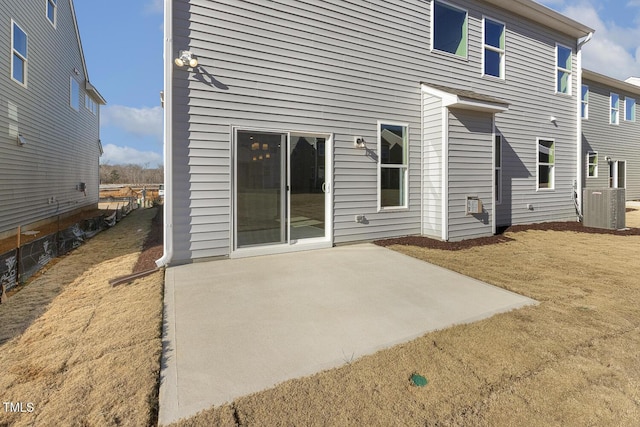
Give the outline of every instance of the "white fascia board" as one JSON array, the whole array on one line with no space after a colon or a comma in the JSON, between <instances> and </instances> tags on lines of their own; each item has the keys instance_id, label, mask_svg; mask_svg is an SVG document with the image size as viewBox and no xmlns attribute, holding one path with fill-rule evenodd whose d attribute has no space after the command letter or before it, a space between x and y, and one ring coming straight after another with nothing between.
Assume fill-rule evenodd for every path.
<instances>
[{"instance_id":1,"label":"white fascia board","mask_svg":"<svg viewBox=\"0 0 640 427\"><path fill-rule=\"evenodd\" d=\"M590 33L593 33L595 30L532 0L485 0L487 2L524 17L562 33L569 35L578 39L586 36Z\"/></svg>"},{"instance_id":2,"label":"white fascia board","mask_svg":"<svg viewBox=\"0 0 640 427\"><path fill-rule=\"evenodd\" d=\"M465 109L493 113L498 113L508 111L508 107L504 104L493 103L488 101L474 100L461 97L458 95L422 84L422 90L423 92L441 99L444 107Z\"/></svg>"}]
</instances>

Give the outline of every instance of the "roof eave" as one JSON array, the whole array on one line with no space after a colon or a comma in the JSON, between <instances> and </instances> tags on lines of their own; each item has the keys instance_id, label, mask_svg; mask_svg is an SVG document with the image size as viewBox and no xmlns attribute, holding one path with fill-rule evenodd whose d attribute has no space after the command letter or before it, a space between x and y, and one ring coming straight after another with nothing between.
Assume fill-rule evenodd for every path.
<instances>
[{"instance_id":1,"label":"roof eave","mask_svg":"<svg viewBox=\"0 0 640 427\"><path fill-rule=\"evenodd\" d=\"M585 25L547 7L531 0L484 0L487 2L542 24L550 28L579 39L596 31Z\"/></svg>"},{"instance_id":2,"label":"roof eave","mask_svg":"<svg viewBox=\"0 0 640 427\"><path fill-rule=\"evenodd\" d=\"M583 84L585 80L587 80L602 84L616 89L622 90L636 94L640 94L640 86L610 77L587 69L583 69Z\"/></svg>"},{"instance_id":3,"label":"roof eave","mask_svg":"<svg viewBox=\"0 0 640 427\"><path fill-rule=\"evenodd\" d=\"M85 87L87 91L98 103L102 105L106 105L108 103L105 99L93 85L87 80L85 86Z\"/></svg>"}]
</instances>

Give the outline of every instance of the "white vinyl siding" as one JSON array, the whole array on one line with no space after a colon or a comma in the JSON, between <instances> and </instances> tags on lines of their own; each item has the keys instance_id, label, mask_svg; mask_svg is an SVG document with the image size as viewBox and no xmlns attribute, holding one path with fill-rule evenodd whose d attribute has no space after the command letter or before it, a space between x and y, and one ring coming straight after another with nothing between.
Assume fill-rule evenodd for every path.
<instances>
[{"instance_id":1,"label":"white vinyl siding","mask_svg":"<svg viewBox=\"0 0 640 427\"><path fill-rule=\"evenodd\" d=\"M78 81L74 77L70 77L70 87L69 91L70 97L70 105L74 110L79 111L80 105L80 87Z\"/></svg>"},{"instance_id":2,"label":"white vinyl siding","mask_svg":"<svg viewBox=\"0 0 640 427\"><path fill-rule=\"evenodd\" d=\"M467 9L468 49L465 58L432 49L433 1L413 0L374 2L316 2L285 0L272 3L256 1L191 0L173 3L175 52L188 48L197 55L202 69L191 74L175 68L171 79L174 100L172 126L174 247L175 261L228 255L230 246L231 175L230 128L236 126L251 128L279 128L334 134L333 238L336 244L422 233L440 238L447 205L443 205L446 151L441 100L425 97L422 117L420 82L426 81L500 98L509 104L509 111L495 115L496 128L503 137L501 225L575 218L574 204L566 202L565 194L570 194L577 167L575 144L579 103L575 96L555 96L555 42L574 47L576 39L486 2L450 2L454 6ZM378 211L377 120L409 124L408 209ZM483 15L506 24L508 80L482 77ZM546 135L567 148L557 162L556 188L564 191L536 192L536 149L532 143L538 135ZM484 165L488 196L482 195L484 203L493 201L492 136L485 141L489 162ZM354 137L363 137L367 143L367 150L354 148ZM215 69L215 81L213 85L203 72ZM548 122L551 112L558 118L558 128ZM367 223L355 223L354 215L365 215ZM536 211L528 210L523 200L536 204ZM577 74L570 75L575 86ZM574 52L572 68L577 64Z\"/></svg>"},{"instance_id":3,"label":"white vinyl siding","mask_svg":"<svg viewBox=\"0 0 640 427\"><path fill-rule=\"evenodd\" d=\"M626 200L640 200L640 121L626 121L618 126L610 126L611 116L611 93L618 93L620 101L632 98L636 100L640 99L640 87L636 88L618 80L611 79L610 85L602 81L600 76L596 82L589 79L590 74L586 73L585 82L590 88L590 102L589 121L584 121L582 125L585 163L587 163L588 152L598 152L597 176L589 177L585 171L585 187L590 188L600 188L609 187L609 165L618 160L626 160L625 177L625 194ZM624 105L624 115L627 114L627 105ZM605 160L608 156L611 163ZM622 108L618 113L623 114Z\"/></svg>"},{"instance_id":4,"label":"white vinyl siding","mask_svg":"<svg viewBox=\"0 0 640 427\"><path fill-rule=\"evenodd\" d=\"M18 227L68 214L78 209L95 208L99 198L99 165L100 153L99 118L91 114L79 114L70 107L70 77L72 73L83 88L87 77L70 2L57 0L56 29L48 22L46 14L46 0L1 1L0 14L5 19L0 26L0 44L4 47L0 81L0 128L5 129L0 134L0 168L2 175L0 186L0 233L14 230ZM12 78L13 65L10 58L14 54L14 21L26 36L26 86ZM86 183L86 194L76 189L80 182ZM20 134L26 142L22 147L16 142ZM53 196L56 203L48 203Z\"/></svg>"},{"instance_id":5,"label":"white vinyl siding","mask_svg":"<svg viewBox=\"0 0 640 427\"><path fill-rule=\"evenodd\" d=\"M493 115L489 113L450 108L448 116L448 201L448 239L452 241L492 235L494 178L493 159L494 142L493 135ZM467 214L467 200L468 196L477 197L483 204L483 212L479 214Z\"/></svg>"}]
</instances>

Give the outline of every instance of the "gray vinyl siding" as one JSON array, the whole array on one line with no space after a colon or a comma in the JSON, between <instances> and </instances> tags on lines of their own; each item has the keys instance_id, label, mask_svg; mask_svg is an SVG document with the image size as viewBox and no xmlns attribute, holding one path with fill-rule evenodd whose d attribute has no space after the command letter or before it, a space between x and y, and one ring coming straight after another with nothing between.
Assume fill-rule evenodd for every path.
<instances>
[{"instance_id":1,"label":"gray vinyl siding","mask_svg":"<svg viewBox=\"0 0 640 427\"><path fill-rule=\"evenodd\" d=\"M423 156L423 221L422 234L439 239L442 238L442 153L443 136L442 132L443 112L442 101L438 98L424 94L424 108L423 141L424 145Z\"/></svg>"},{"instance_id":2,"label":"gray vinyl siding","mask_svg":"<svg viewBox=\"0 0 640 427\"><path fill-rule=\"evenodd\" d=\"M635 200L640 199L640 120L638 113L635 122L625 122L625 97L631 97L640 103L640 86L637 93L630 92L585 79L582 83L589 86L589 110L588 119L582 121L584 162L583 175L585 188L609 187L609 166L604 157L609 156L613 161L620 160L626 161L626 187L625 196L627 200ZM616 93L620 96L619 125L610 124L610 92ZM590 151L598 153L598 177L588 177L587 170L587 155Z\"/></svg>"},{"instance_id":3,"label":"gray vinyl siding","mask_svg":"<svg viewBox=\"0 0 640 427\"><path fill-rule=\"evenodd\" d=\"M95 115L85 108L85 72L69 2L61 0L57 2L57 18L55 29L46 18L44 2L26 2L12 1L4 5L0 23L0 44L6 60L0 61L0 233L85 207L97 207L99 192L99 115ZM11 23L12 18L28 35L27 86L23 87L11 79ZM80 110L76 111L70 107L70 78L72 74L77 79L80 89L79 100ZM24 136L26 143L22 148L16 142L18 132ZM75 188L81 181L86 184L86 195ZM48 204L49 197L55 197L56 203Z\"/></svg>"},{"instance_id":4,"label":"gray vinyl siding","mask_svg":"<svg viewBox=\"0 0 640 427\"><path fill-rule=\"evenodd\" d=\"M448 208L449 240L454 241L470 238L489 236L493 234L492 224L493 220L492 198L493 194L493 114L454 109L450 109L448 116L449 142L448 193ZM466 215L466 196L477 196L483 204L483 213L475 215Z\"/></svg>"},{"instance_id":5,"label":"gray vinyl siding","mask_svg":"<svg viewBox=\"0 0 640 427\"><path fill-rule=\"evenodd\" d=\"M502 224L569 218L572 212L571 187L575 170L576 118L576 61L572 78L573 96L555 95L555 43L576 48L576 40L480 1L450 1L469 11L469 56L465 60L430 50L431 2L422 0L357 2L344 0L314 1L279 1L191 0L173 2L173 50L190 49L198 56L200 66L192 72L174 68L173 84L174 130L174 259L180 260L229 254L232 182L231 127L330 133L334 135L334 239L336 243L422 233L427 214L422 214L421 179L422 127L420 82L425 81L491 95L511 103L510 111L496 115L496 123L504 136L505 154L503 173L505 193L499 214ZM390 212L377 212L376 121L408 123L410 130L409 209ZM484 15L507 23L506 80L482 77L482 19ZM558 161L556 191L544 193L536 192L536 140L537 136L555 138L563 159ZM367 151L353 148L354 135L366 138ZM353 219L355 214L364 214L368 222L358 225ZM558 128L548 122L551 115L558 117ZM526 210L526 203L534 203L535 211ZM213 216L206 209L217 209ZM202 186L193 188L196 179Z\"/></svg>"}]
</instances>

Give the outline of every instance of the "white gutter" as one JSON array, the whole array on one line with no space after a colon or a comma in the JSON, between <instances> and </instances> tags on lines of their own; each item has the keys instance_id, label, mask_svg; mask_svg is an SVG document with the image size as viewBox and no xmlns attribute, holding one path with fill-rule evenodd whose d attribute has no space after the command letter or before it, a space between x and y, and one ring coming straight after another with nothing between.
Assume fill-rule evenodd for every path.
<instances>
[{"instance_id":1,"label":"white gutter","mask_svg":"<svg viewBox=\"0 0 640 427\"><path fill-rule=\"evenodd\" d=\"M160 267L168 265L171 261L173 256L173 214L172 167L172 91L173 65L172 13L173 0L164 0L164 7L164 108L164 176L165 194L163 206L164 226L164 248L163 255L160 259L156 260L156 265Z\"/></svg>"},{"instance_id":2,"label":"white gutter","mask_svg":"<svg viewBox=\"0 0 640 427\"><path fill-rule=\"evenodd\" d=\"M582 122L582 116L581 112L582 108L582 49L592 38L594 33L590 32L583 40L578 42L577 47L577 95L577 154L576 152L577 158L576 187L575 192L578 221L581 221L582 217L582 200L583 178L584 169L583 160Z\"/></svg>"}]
</instances>

